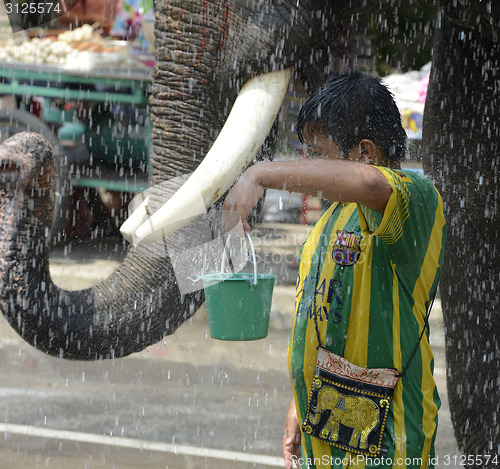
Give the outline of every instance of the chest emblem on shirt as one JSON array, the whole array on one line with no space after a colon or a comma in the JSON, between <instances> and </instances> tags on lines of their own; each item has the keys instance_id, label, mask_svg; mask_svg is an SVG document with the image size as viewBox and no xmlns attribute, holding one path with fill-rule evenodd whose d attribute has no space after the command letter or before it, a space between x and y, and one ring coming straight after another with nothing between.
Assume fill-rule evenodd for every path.
<instances>
[{"instance_id":1,"label":"chest emblem on shirt","mask_svg":"<svg viewBox=\"0 0 500 469\"><path fill-rule=\"evenodd\" d=\"M350 266L355 264L359 259L361 252L360 244L362 236L361 234L353 232L349 232L342 230L337 230L337 238L335 244L334 244L332 253L333 259L337 265L344 266Z\"/></svg>"}]
</instances>

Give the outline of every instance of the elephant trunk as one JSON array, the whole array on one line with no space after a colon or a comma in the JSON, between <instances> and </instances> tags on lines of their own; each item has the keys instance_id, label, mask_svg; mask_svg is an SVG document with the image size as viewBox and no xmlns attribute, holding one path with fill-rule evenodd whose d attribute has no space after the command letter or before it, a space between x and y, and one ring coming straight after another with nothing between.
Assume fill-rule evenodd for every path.
<instances>
[{"instance_id":1,"label":"elephant trunk","mask_svg":"<svg viewBox=\"0 0 500 469\"><path fill-rule=\"evenodd\" d=\"M124 356L143 349L174 330L196 310L203 300L203 295L199 293L181 296L174 279L168 257L159 255L157 244L132 250L118 270L105 281L95 287L80 291L63 291L50 281L49 258L46 240L51 221L50 207L53 196L53 154L49 143L37 134L20 133L10 138L0 147L1 175L1 216L4 221L1 234L2 266L0 282L0 306L9 323L27 342L49 354L66 358L89 360Z\"/></svg>"}]
</instances>

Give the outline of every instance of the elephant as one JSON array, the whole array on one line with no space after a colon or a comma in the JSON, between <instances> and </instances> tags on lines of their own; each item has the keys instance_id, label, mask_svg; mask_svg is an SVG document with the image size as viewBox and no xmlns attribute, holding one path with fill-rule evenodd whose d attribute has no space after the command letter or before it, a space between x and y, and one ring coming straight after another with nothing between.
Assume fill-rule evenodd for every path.
<instances>
[{"instance_id":1,"label":"elephant","mask_svg":"<svg viewBox=\"0 0 500 469\"><path fill-rule=\"evenodd\" d=\"M254 125L236 125L226 133L223 125L238 94L249 80L275 73L291 73L293 79L302 82L309 93L325 82L331 42L356 18L396 7L394 0L224 0L159 0L155 23L155 64L151 101L152 133L152 183L151 192L121 231L134 243L119 270L97 287L79 292L63 292L50 281L46 243L47 211L34 214L24 211L37 208L36 199L50 192L45 179L23 196L23 218L12 215L2 223L18 223L20 227L2 232L1 307L4 315L25 340L47 353L69 359L86 360L126 356L164 338L191 316L204 301L203 292L181 293L175 281L172 264L164 249L163 236L197 217L187 209L194 204L187 196L196 189L207 207L221 199L235 176L252 160L272 156L276 130L272 123L274 108L262 114L250 114L255 124L265 123L257 139L248 136ZM498 376L500 337L499 294L495 288L500 272L495 256L499 245L498 172L500 156L498 71L499 67L498 34L500 27L500 5L498 1L440 0L428 95L424 116L423 147L423 166L443 194L450 232L440 289L445 322L448 389L452 420L460 450L467 455L495 454L500 446L500 435L496 430L500 407ZM224 137L233 137L226 149L238 143L249 150L234 171L225 171L210 190L205 187L224 164ZM173 197L162 207L168 196L162 183L183 174L194 173L210 148L215 149L210 160L177 198ZM26 176L25 170L5 170L6 159L2 159L2 214L6 218L14 202L6 187L21 189L12 182L15 175ZM43 143L25 134L26 143L10 143L1 151L24 149L27 154L51 153ZM280 97L288 80L281 75L282 90L266 94ZM24 181L28 190L34 175ZM481 460L475 459L473 465L482 466ZM190 223L185 228L189 239Z\"/></svg>"},{"instance_id":2,"label":"elephant","mask_svg":"<svg viewBox=\"0 0 500 469\"><path fill-rule=\"evenodd\" d=\"M350 446L359 448L364 450L368 448L368 438L370 434L377 426L379 422L379 410L376 403L364 397L344 395L331 386L323 386L318 393L316 407L315 411L307 416L308 421L306 423L317 425L323 412L329 412L329 418L320 432L321 436L333 442L337 442L339 435L339 423L353 429L353 431L350 442Z\"/></svg>"}]
</instances>

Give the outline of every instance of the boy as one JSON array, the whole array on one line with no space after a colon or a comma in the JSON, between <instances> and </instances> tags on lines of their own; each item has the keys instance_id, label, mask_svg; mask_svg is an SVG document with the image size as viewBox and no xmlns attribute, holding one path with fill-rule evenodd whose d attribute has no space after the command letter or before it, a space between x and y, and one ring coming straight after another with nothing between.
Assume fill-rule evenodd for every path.
<instances>
[{"instance_id":1,"label":"boy","mask_svg":"<svg viewBox=\"0 0 500 469\"><path fill-rule=\"evenodd\" d=\"M353 70L333 79L307 101L299 113L298 128L299 137L317 157L294 162L261 162L246 170L225 199L224 208L237 214L248 231L247 217L266 188L283 189L321 197L333 203L316 225L302 248L296 291L295 318L288 350L288 362L294 394L285 422L283 453L287 469L299 464L303 467L427 467L434 456L434 443L440 402L432 375L433 359L428 340L428 329L419 341L428 307L436 292L443 257L446 228L441 197L429 181L417 172L399 170L399 160L406 155L406 137L397 108L389 91L375 78ZM331 445L304 432L301 425L306 415L319 344L356 365L369 368L395 368L402 372L418 343L418 348L405 375L397 382L381 442L384 457L373 458ZM339 432L353 432L348 426L339 425Z\"/></svg>"}]
</instances>

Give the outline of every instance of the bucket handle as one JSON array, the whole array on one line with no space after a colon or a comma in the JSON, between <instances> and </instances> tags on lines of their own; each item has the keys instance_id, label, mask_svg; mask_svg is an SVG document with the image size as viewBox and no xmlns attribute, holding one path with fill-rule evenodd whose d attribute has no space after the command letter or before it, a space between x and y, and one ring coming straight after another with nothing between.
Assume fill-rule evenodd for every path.
<instances>
[{"instance_id":1,"label":"bucket handle","mask_svg":"<svg viewBox=\"0 0 500 469\"><path fill-rule=\"evenodd\" d=\"M254 269L254 279L253 284L257 286L257 268L255 251L252 239L249 232L245 230L245 233L247 237L250 244L252 254ZM228 243L231 236L231 234L228 234L224 248L222 257L221 268L221 272L223 272L226 258L226 251L228 247Z\"/></svg>"}]
</instances>

